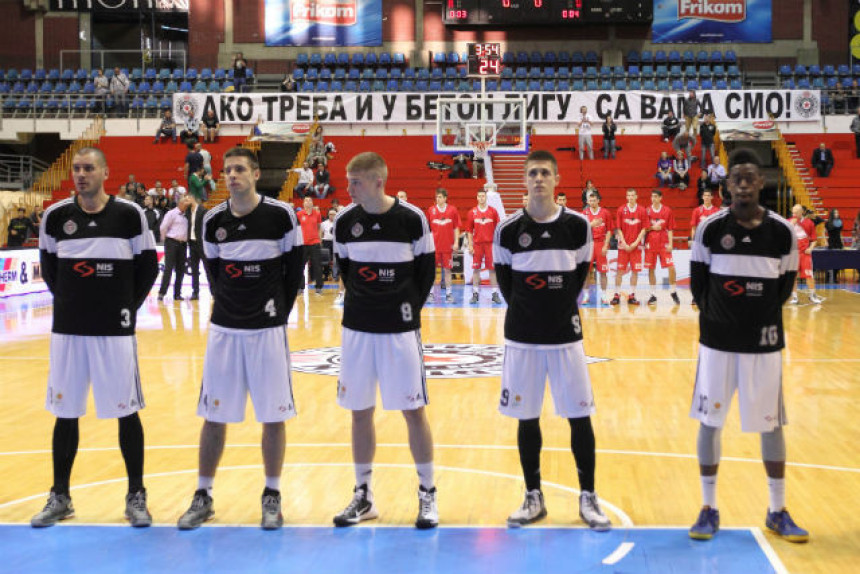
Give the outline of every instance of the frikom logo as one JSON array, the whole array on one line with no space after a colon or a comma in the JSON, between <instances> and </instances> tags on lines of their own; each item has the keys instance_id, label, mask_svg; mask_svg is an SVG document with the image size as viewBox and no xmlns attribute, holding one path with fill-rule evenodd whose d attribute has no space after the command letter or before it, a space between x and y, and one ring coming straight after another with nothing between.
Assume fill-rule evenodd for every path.
<instances>
[{"instance_id":1,"label":"frikom logo","mask_svg":"<svg viewBox=\"0 0 860 574\"><path fill-rule=\"evenodd\" d=\"M357 2L353 0L338 1L334 0L298 0L291 3L291 22L299 22L316 23L339 26L351 26L357 23Z\"/></svg>"},{"instance_id":2,"label":"frikom logo","mask_svg":"<svg viewBox=\"0 0 860 574\"><path fill-rule=\"evenodd\" d=\"M679 0L678 5L678 20L691 18L731 23L741 22L746 19L746 0Z\"/></svg>"}]
</instances>

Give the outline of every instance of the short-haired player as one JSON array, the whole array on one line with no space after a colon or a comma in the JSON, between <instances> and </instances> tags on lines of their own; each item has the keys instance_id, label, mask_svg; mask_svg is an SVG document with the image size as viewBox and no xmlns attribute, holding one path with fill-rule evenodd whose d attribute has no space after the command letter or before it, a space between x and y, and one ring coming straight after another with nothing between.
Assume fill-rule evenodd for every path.
<instances>
[{"instance_id":1,"label":"short-haired player","mask_svg":"<svg viewBox=\"0 0 860 574\"><path fill-rule=\"evenodd\" d=\"M654 306L657 302L656 291L656 267L658 260L661 268L668 269L668 275L671 298L676 305L680 303L676 285L676 272L672 254L675 224L672 210L667 206L662 204L662 190L654 189L651 193L651 206L647 209L648 219L648 229L646 237L645 268L648 269L651 292L647 303Z\"/></svg>"},{"instance_id":2,"label":"short-haired player","mask_svg":"<svg viewBox=\"0 0 860 574\"><path fill-rule=\"evenodd\" d=\"M571 430L571 444L580 486L580 516L589 527L599 531L608 530L612 525L600 508L594 488L595 468L595 439L590 417L596 411L582 341L582 325L577 302L591 264L592 236L586 216L553 202L554 191L560 180L556 158L548 151L536 150L526 157L524 178L530 200L526 208L513 214L498 226L494 239L494 249L499 285L508 304L504 327L505 348L499 411L518 420L517 443L527 491L523 503L507 520L509 527L519 527L541 520L547 513L541 488L540 459L542 440L540 423L544 394L548 378L556 412L567 420Z\"/></svg>"},{"instance_id":3,"label":"short-haired player","mask_svg":"<svg viewBox=\"0 0 860 574\"><path fill-rule=\"evenodd\" d=\"M801 205L797 204L792 207L792 217L790 221L797 237L799 256L799 267L794 289L789 302L794 305L798 303L797 285L803 278L806 282L809 301L814 304L821 304L825 299L817 295L815 291L815 282L812 261L812 253L817 237L814 222L806 216L805 208Z\"/></svg>"},{"instance_id":4,"label":"short-haired player","mask_svg":"<svg viewBox=\"0 0 860 574\"><path fill-rule=\"evenodd\" d=\"M618 247L616 274L616 291L610 302L611 305L618 305L620 301L620 290L624 274L629 270L631 290L627 301L629 305L640 305L635 296L635 288L638 282L638 275L642 269L642 242L648 230L648 217L646 209L637 203L638 195L635 189L631 188L626 191L626 204L617 210L616 217L615 231Z\"/></svg>"},{"instance_id":5,"label":"short-haired player","mask_svg":"<svg viewBox=\"0 0 860 574\"><path fill-rule=\"evenodd\" d=\"M481 188L477 193L478 205L469 211L465 226L465 240L466 248L472 256L473 279L473 289L470 304L478 304L480 291L482 270L488 270L492 291L491 299L494 304L502 304L497 287L496 276L493 265L492 244L494 232L500 221L500 217L494 207L488 205L487 198L487 192Z\"/></svg>"},{"instance_id":6,"label":"short-haired player","mask_svg":"<svg viewBox=\"0 0 860 574\"><path fill-rule=\"evenodd\" d=\"M596 189L587 195L588 206L583 210L590 224L593 240L593 249L592 270L599 277L601 293L601 303L606 306L609 302L606 295L608 286L608 265L607 256L609 245L609 236L612 232L613 226L613 220L608 209L600 206L600 197ZM589 287L595 280L590 270L586 283L582 303L584 305L589 303Z\"/></svg>"},{"instance_id":7,"label":"short-haired player","mask_svg":"<svg viewBox=\"0 0 860 574\"><path fill-rule=\"evenodd\" d=\"M460 217L457 209L452 205L448 204L448 194L446 189L438 188L435 195L435 204L428 209L426 215L432 230L436 250L435 255L436 267L440 269L440 290L444 292L447 284L447 293L444 300L448 303L453 303L453 279L451 270L453 265L453 253L457 250L461 225ZM427 296L433 301L432 290Z\"/></svg>"},{"instance_id":8,"label":"short-haired player","mask_svg":"<svg viewBox=\"0 0 860 574\"><path fill-rule=\"evenodd\" d=\"M388 170L384 159L376 153L364 152L353 157L346 166L347 189L353 203L340 212L335 220L334 236L336 257L346 286L343 319L341 366L337 390L337 403L352 412L352 449L356 481L352 500L334 519L335 526L351 526L378 516L373 497L371 478L376 445L374 418L378 386L384 410L401 410L408 430L410 448L419 478L417 528L426 529L438 526L432 437L426 414L428 399L420 331L420 314L434 282L435 258L433 236L426 218L419 208L385 194Z\"/></svg>"}]
</instances>

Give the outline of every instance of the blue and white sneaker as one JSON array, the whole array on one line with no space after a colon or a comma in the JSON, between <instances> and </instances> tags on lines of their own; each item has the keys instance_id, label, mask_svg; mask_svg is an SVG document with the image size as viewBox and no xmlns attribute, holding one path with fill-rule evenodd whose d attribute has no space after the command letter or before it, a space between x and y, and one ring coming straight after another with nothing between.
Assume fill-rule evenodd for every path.
<instances>
[{"instance_id":1,"label":"blue and white sneaker","mask_svg":"<svg viewBox=\"0 0 860 574\"><path fill-rule=\"evenodd\" d=\"M689 529L689 537L698 540L710 540L716 533L719 529L720 519L719 510L706 506L701 509L696 523Z\"/></svg>"},{"instance_id":2,"label":"blue and white sneaker","mask_svg":"<svg viewBox=\"0 0 860 574\"><path fill-rule=\"evenodd\" d=\"M786 509L775 512L768 511L765 524L767 528L790 542L801 543L807 542L809 538L809 532L799 526L795 523Z\"/></svg>"}]
</instances>

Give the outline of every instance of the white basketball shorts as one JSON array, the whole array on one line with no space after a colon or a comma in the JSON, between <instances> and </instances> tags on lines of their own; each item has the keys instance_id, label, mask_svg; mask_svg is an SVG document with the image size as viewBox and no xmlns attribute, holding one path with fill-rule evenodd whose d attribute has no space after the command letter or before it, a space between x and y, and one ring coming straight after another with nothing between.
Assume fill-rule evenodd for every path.
<instances>
[{"instance_id":1,"label":"white basketball shorts","mask_svg":"<svg viewBox=\"0 0 860 574\"><path fill-rule=\"evenodd\" d=\"M412 410L428 405L426 378L423 360L423 349L419 330L400 333L371 333L356 331L344 327L342 337L341 369L338 383L337 400L339 405L350 410L364 410L375 406L378 380L384 410Z\"/></svg>"},{"instance_id":2,"label":"white basketball shorts","mask_svg":"<svg viewBox=\"0 0 860 574\"><path fill-rule=\"evenodd\" d=\"M582 341L561 345L527 345L506 341L503 362L502 385L499 411L504 415L523 420L539 418L542 410L546 382L548 377L556 413L565 418L579 418L589 416L595 412L595 405Z\"/></svg>"},{"instance_id":3,"label":"white basketball shorts","mask_svg":"<svg viewBox=\"0 0 860 574\"><path fill-rule=\"evenodd\" d=\"M86 414L86 406L90 383L92 383L97 418L119 418L131 415L145 406L143 398L137 359L136 339L134 335L122 336L85 336L51 333L50 362L46 403L46 409L56 416L62 418L78 418Z\"/></svg>"},{"instance_id":4,"label":"white basketball shorts","mask_svg":"<svg viewBox=\"0 0 860 574\"><path fill-rule=\"evenodd\" d=\"M282 422L297 415L293 398L289 348L285 327L277 327L249 330L231 329L210 325L204 363L203 376L197 414L208 421L220 423L240 422L244 420L247 397L250 393L258 423Z\"/></svg>"},{"instance_id":5,"label":"white basketball shorts","mask_svg":"<svg viewBox=\"0 0 860 574\"><path fill-rule=\"evenodd\" d=\"M742 432L769 432L787 423L782 390L782 359L780 351L754 354L719 351L700 344L695 386L690 413L691 417L709 426L723 428L733 395L737 388Z\"/></svg>"}]
</instances>

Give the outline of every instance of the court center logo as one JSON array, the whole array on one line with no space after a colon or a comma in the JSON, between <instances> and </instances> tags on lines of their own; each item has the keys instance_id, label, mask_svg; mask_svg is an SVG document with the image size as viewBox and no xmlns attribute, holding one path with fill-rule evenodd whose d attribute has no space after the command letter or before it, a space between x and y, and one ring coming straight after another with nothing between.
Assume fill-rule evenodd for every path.
<instances>
[{"instance_id":1,"label":"court center logo","mask_svg":"<svg viewBox=\"0 0 860 574\"><path fill-rule=\"evenodd\" d=\"M503 346L497 345L470 344L427 344L423 346L426 375L430 378L462 378L501 377L504 352ZM341 351L340 347L327 347L298 351L291 353L292 370L305 373L338 376L340 371ZM608 361L611 359L588 356L586 361L590 364Z\"/></svg>"}]
</instances>

